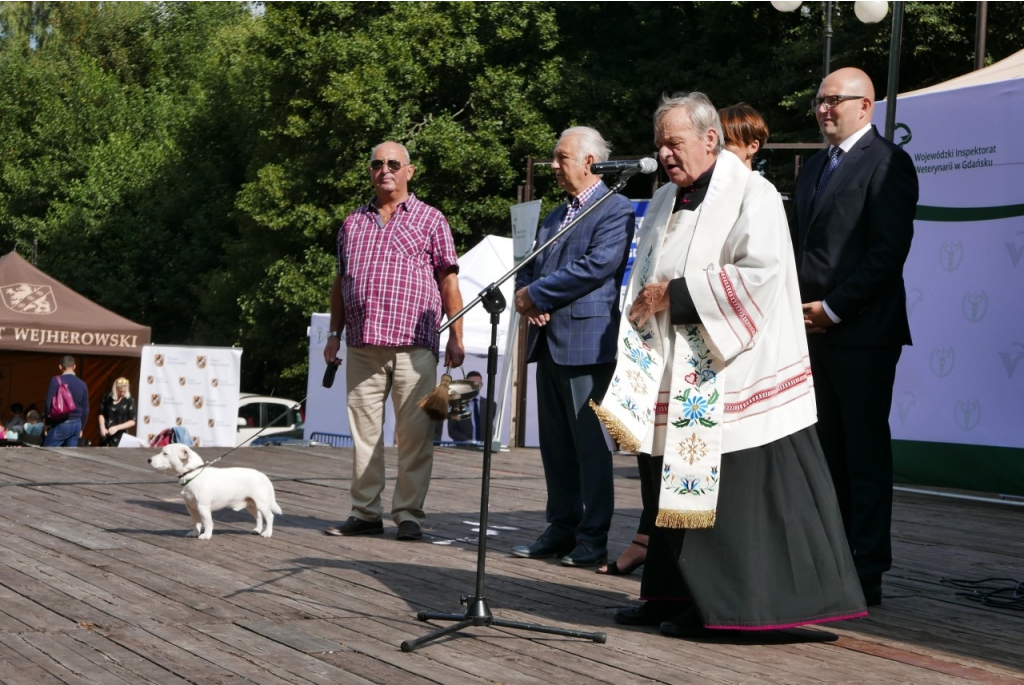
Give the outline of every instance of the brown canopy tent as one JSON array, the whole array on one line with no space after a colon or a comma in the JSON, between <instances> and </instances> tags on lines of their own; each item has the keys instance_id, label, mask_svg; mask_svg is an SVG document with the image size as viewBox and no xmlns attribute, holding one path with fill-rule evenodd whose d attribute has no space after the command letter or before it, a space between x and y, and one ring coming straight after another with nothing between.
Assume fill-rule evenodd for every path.
<instances>
[{"instance_id":1,"label":"brown canopy tent","mask_svg":"<svg viewBox=\"0 0 1024 685\"><path fill-rule=\"evenodd\" d=\"M84 438L98 444L99 437L97 416L103 396L109 393L115 379L123 375L130 380L133 396L137 393L142 348L150 342L151 329L122 317L94 303L36 268L15 252L0 257L0 295L4 306L0 308L0 415L5 423L10 414L9 406L16 402L43 412L48 382L58 371L59 356L69 354L75 356L77 363L76 373L90 388L90 415L84 425Z\"/></svg>"}]
</instances>

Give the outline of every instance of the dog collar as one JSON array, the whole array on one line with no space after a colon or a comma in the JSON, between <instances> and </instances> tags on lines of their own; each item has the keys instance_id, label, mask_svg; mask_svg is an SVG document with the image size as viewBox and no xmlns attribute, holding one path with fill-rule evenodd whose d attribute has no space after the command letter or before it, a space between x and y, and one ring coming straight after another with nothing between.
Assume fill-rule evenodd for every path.
<instances>
[{"instance_id":1,"label":"dog collar","mask_svg":"<svg viewBox=\"0 0 1024 685\"><path fill-rule=\"evenodd\" d=\"M182 486L186 486L198 477L198 474L192 478L185 481L185 477L192 473L197 472L202 472L202 470L206 468L207 464L204 464L198 467L189 470L179 475L179 479L183 481L181 484Z\"/></svg>"}]
</instances>

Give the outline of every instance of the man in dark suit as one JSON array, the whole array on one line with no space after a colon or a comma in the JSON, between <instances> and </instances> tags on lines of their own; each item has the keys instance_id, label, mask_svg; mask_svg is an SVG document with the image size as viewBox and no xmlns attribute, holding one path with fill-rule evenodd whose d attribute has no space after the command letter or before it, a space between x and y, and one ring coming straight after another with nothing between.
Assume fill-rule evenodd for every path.
<instances>
[{"instance_id":1,"label":"man in dark suit","mask_svg":"<svg viewBox=\"0 0 1024 685\"><path fill-rule=\"evenodd\" d=\"M533 544L513 547L511 554L526 558L562 557L563 565L584 567L604 564L607 556L607 535L614 509L612 459L601 426L588 401L600 402L613 375L619 319L620 288L635 225L632 203L618 194L603 202L562 238L516 274L516 310L529 321L527 361L537 363L536 380L538 398L539 440L547 487L546 519L549 527ZM569 201L550 212L537 234L537 245L541 245L609 191L590 168L593 163L607 160L611 149L595 129L576 126L563 132L554 150L552 166L560 186L569 195Z\"/></svg>"},{"instance_id":2,"label":"man in dark suit","mask_svg":"<svg viewBox=\"0 0 1024 685\"><path fill-rule=\"evenodd\" d=\"M794 244L818 410L817 432L829 466L860 581L869 606L881 603L881 575L891 567L892 448L888 419L897 364L903 346L911 344L902 271L911 245L919 184L910 155L880 136L871 124L875 90L866 72L848 67L830 74L822 83L812 103L819 126L830 146L807 161L797 184Z\"/></svg>"},{"instance_id":3,"label":"man in dark suit","mask_svg":"<svg viewBox=\"0 0 1024 685\"><path fill-rule=\"evenodd\" d=\"M490 404L492 420L496 410L496 403L479 394L469 402L470 418L458 420L448 419L448 431L450 439L456 442L483 441L485 437L486 417L486 404ZM465 376L469 380L473 380L480 384L481 393L483 389L482 376L478 371L471 371Z\"/></svg>"}]
</instances>

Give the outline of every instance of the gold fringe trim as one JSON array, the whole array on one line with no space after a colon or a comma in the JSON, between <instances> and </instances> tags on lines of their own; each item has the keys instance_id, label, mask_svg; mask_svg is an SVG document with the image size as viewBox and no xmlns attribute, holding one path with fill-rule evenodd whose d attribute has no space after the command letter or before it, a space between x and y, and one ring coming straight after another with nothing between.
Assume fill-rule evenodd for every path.
<instances>
[{"instance_id":1,"label":"gold fringe trim","mask_svg":"<svg viewBox=\"0 0 1024 685\"><path fill-rule=\"evenodd\" d=\"M716 515L716 510L693 511L686 511L659 509L655 523L656 527L676 529L687 529L710 528L714 526Z\"/></svg>"},{"instance_id":2,"label":"gold fringe trim","mask_svg":"<svg viewBox=\"0 0 1024 685\"><path fill-rule=\"evenodd\" d=\"M641 441L611 412L597 405L593 400L589 400L589 405L593 410L607 430L611 436L618 444L621 449L625 451L638 451L641 445Z\"/></svg>"}]
</instances>

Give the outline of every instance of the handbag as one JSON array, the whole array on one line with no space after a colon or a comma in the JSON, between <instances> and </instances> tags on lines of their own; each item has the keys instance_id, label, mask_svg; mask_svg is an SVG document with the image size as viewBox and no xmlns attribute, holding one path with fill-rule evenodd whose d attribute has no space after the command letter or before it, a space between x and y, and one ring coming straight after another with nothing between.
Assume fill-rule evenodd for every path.
<instances>
[{"instance_id":1,"label":"handbag","mask_svg":"<svg viewBox=\"0 0 1024 685\"><path fill-rule=\"evenodd\" d=\"M48 418L53 421L60 421L66 419L77 407L67 385L57 375L58 384L58 388L51 402L50 410L48 413Z\"/></svg>"}]
</instances>

